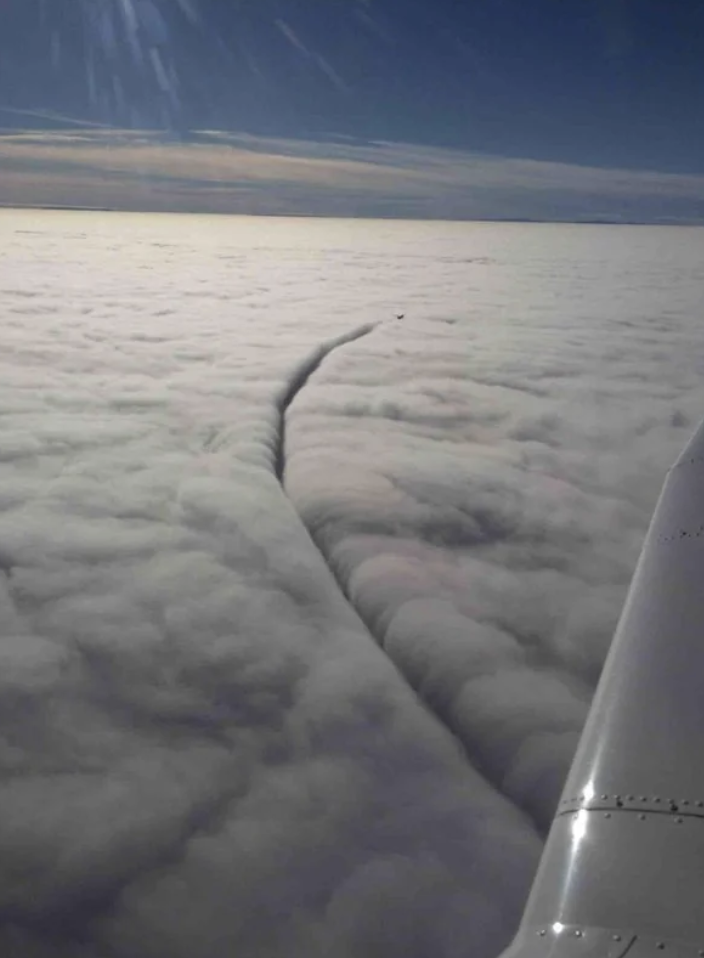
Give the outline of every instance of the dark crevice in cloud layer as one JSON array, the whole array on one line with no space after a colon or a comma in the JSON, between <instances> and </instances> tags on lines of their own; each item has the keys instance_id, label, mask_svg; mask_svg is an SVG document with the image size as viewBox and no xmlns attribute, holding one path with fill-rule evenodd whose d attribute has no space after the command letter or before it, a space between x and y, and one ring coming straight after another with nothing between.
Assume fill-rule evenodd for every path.
<instances>
[{"instance_id":1,"label":"dark crevice in cloud layer","mask_svg":"<svg viewBox=\"0 0 704 958\"><path fill-rule=\"evenodd\" d=\"M414 683L412 679L386 651L384 631L372 617L350 597L344 574L329 554L323 542L318 539L315 528L306 524L303 517L299 515L301 522L331 573L342 595L367 628L372 639L388 658L391 665L396 669L415 695L421 708L430 712L451 734L460 748L494 787L501 787L500 775L492 773L491 763L477 760L477 755L470 755L467 751L467 736L453 719L452 711L443 707L442 700L435 702L432 695L426 695L422 687ZM297 368L277 401L277 410L279 418L274 450L275 472L284 493L288 496L285 481L286 459L286 424L288 409L326 359L341 347L365 337L377 327L377 322L361 326L317 347ZM520 809L532 820L530 807ZM538 831L542 831L539 822L532 821ZM296 508L295 500L291 499L292 505Z\"/></svg>"},{"instance_id":2,"label":"dark crevice in cloud layer","mask_svg":"<svg viewBox=\"0 0 704 958\"><path fill-rule=\"evenodd\" d=\"M370 635L411 688L422 708L429 711L450 733L475 769L494 787L500 791L504 789L505 770L495 752L483 739L481 735L473 735L457 717L445 694L435 694L432 688L428 689L423 676L416 677L387 649L386 632L382 617L374 615L350 593L349 577L336 560L315 525L299 514L300 519L334 578L342 594L369 631ZM367 324L317 347L295 370L277 402L279 420L274 451L275 472L285 494L289 495L285 482L286 460L286 422L289 408L325 360L340 347L360 339L374 330L377 324ZM552 815L537 815L530 801L521 801L520 797L509 793L507 797L529 818L538 832L546 835ZM505 539L509 534L489 511L481 524L481 538L484 542ZM531 658L531 668L544 668L556 664L545 660L554 658L537 648ZM520 645L529 644L525 637L520 637L514 633L514 638ZM560 681L569 683L569 676L560 676Z\"/></svg>"},{"instance_id":3,"label":"dark crevice in cloud layer","mask_svg":"<svg viewBox=\"0 0 704 958\"><path fill-rule=\"evenodd\" d=\"M369 334L375 329L377 324L371 323L360 326L355 329L317 347L301 364L293 373L276 402L278 417L278 425L274 448L274 463L275 473L283 488L286 462L286 419L289 408L299 393L328 356L341 346L351 343Z\"/></svg>"}]
</instances>

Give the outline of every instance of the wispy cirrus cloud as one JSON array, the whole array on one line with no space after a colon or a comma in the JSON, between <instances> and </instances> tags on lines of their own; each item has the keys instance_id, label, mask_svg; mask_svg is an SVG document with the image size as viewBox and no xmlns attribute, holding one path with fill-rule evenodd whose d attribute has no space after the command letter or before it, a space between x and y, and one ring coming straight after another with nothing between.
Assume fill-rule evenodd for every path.
<instances>
[{"instance_id":1,"label":"wispy cirrus cloud","mask_svg":"<svg viewBox=\"0 0 704 958\"><path fill-rule=\"evenodd\" d=\"M270 139L212 131L195 132L181 139L169 139L158 133L86 128L6 133L0 137L1 202L7 205L28 203L53 205L113 207L119 209L317 215L395 216L405 218L583 220L704 222L704 177L604 169L381 142L362 144L333 139L323 142Z\"/></svg>"}]
</instances>

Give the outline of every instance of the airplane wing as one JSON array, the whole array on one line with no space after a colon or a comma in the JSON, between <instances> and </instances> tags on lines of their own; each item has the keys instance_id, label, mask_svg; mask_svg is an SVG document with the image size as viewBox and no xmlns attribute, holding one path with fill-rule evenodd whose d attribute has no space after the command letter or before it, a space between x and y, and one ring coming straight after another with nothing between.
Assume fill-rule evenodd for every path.
<instances>
[{"instance_id":1,"label":"airplane wing","mask_svg":"<svg viewBox=\"0 0 704 958\"><path fill-rule=\"evenodd\" d=\"M704 427L703 423L667 476L642 551L579 746L557 810L518 934L503 958L671 958L704 958Z\"/></svg>"}]
</instances>

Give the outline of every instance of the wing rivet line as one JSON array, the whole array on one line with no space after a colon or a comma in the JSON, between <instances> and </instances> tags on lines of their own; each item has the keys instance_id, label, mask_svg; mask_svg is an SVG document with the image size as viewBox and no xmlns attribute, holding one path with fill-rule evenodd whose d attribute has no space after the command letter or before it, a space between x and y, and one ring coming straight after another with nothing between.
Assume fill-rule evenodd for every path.
<instances>
[{"instance_id":1,"label":"wing rivet line","mask_svg":"<svg viewBox=\"0 0 704 958\"><path fill-rule=\"evenodd\" d=\"M554 947L561 939L568 951L556 951L554 955L571 954L567 939L583 939L585 944L590 941L592 950L600 940L604 944L598 951L594 950L592 954L611 954L623 957L626 953L617 949L611 951L608 942L618 944L623 948L637 943L637 953L644 955L666 950L680 958L691 956L695 958L704 958L704 943L671 941L644 936L632 930L628 931L579 924L567 925L558 921L551 925L538 925L532 927L531 934L543 938L549 938Z\"/></svg>"},{"instance_id":2,"label":"wing rivet line","mask_svg":"<svg viewBox=\"0 0 704 958\"><path fill-rule=\"evenodd\" d=\"M698 538L704 535L704 525L702 525L695 530L690 532L688 529L681 529L676 533L658 535L658 541L663 542L670 542L687 538L694 537Z\"/></svg>"},{"instance_id":3,"label":"wing rivet line","mask_svg":"<svg viewBox=\"0 0 704 958\"><path fill-rule=\"evenodd\" d=\"M579 794L561 799L557 812L558 816L583 811L604 813L608 812L655 813L664 814L676 819L678 824L691 819L704 820L704 800L665 798L659 795L647 796L623 795L619 793L603 793L598 796Z\"/></svg>"}]
</instances>

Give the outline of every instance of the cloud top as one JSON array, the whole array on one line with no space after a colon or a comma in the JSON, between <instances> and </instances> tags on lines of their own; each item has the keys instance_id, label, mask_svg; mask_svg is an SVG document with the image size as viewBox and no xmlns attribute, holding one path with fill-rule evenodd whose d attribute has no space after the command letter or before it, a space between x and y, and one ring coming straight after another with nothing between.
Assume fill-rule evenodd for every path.
<instances>
[{"instance_id":1,"label":"cloud top","mask_svg":"<svg viewBox=\"0 0 704 958\"><path fill-rule=\"evenodd\" d=\"M232 953L249 958L496 957L518 921L562 777L568 766L661 479L703 409L702 230L135 215L0 210L0 307L0 826L0 953L30 958L217 958Z\"/></svg>"}]
</instances>

